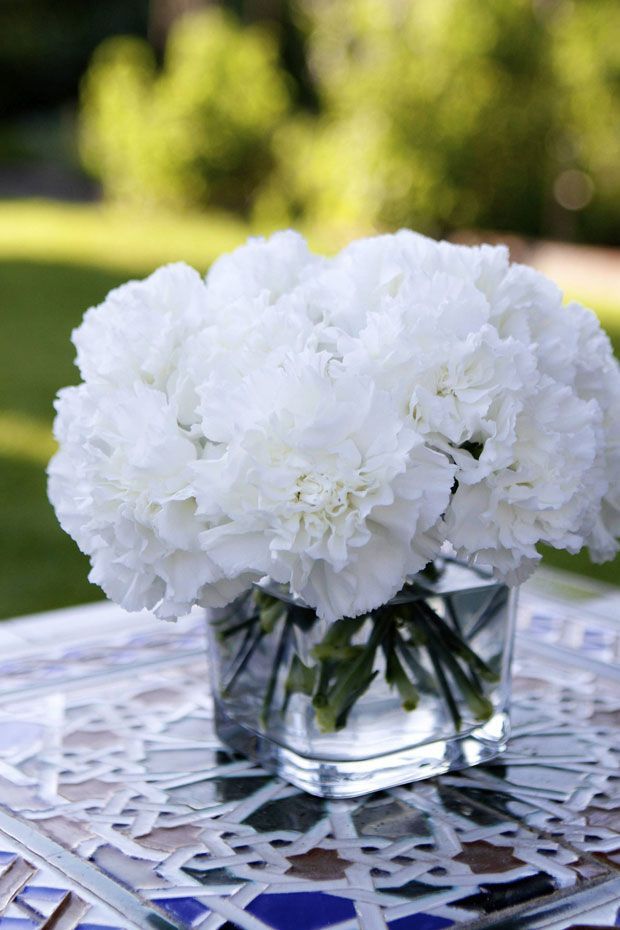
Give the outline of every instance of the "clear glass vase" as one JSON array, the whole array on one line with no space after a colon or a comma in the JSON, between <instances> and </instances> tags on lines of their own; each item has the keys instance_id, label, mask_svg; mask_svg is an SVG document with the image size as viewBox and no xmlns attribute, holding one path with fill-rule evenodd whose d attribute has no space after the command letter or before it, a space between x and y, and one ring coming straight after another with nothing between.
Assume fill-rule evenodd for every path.
<instances>
[{"instance_id":1,"label":"clear glass vase","mask_svg":"<svg viewBox=\"0 0 620 930\"><path fill-rule=\"evenodd\" d=\"M509 730L510 670L517 594L484 573L449 559L408 580L401 592L387 604L362 617L327 624L283 586L263 581L228 607L208 614L209 652L217 732L226 744L313 795L332 798L351 797L490 760L504 749Z\"/></svg>"}]
</instances>

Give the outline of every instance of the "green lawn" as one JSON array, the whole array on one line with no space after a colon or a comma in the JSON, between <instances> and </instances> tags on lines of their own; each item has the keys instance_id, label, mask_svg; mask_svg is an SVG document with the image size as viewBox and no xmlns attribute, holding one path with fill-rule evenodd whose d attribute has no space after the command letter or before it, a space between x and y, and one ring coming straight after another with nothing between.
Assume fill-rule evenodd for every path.
<instances>
[{"instance_id":1,"label":"green lawn","mask_svg":"<svg viewBox=\"0 0 620 930\"><path fill-rule=\"evenodd\" d=\"M0 618L92 600L102 595L86 581L88 562L59 528L46 498L44 466L53 449L50 431L53 417L52 400L58 388L78 380L69 336L87 307L100 301L110 289L131 277L142 276L164 261L184 259L203 271L218 253L231 249L248 235L248 229L232 217L212 216L182 220L159 216L138 222L122 214L95 207L28 203L0 204L0 494L2 505ZM618 583L620 576L620 560L604 566L592 566L586 556L569 557L556 552L549 554L550 563ZM620 351L620 306L600 307L601 316Z\"/></svg>"},{"instance_id":2,"label":"green lawn","mask_svg":"<svg viewBox=\"0 0 620 930\"><path fill-rule=\"evenodd\" d=\"M203 271L218 254L238 246L248 235L247 227L234 218L218 215L180 219L159 214L140 221L128 214L95 206L34 202L0 203L0 500L2 504L0 618L64 606L102 597L101 591L87 582L88 561L58 526L45 493L45 465L54 448L51 432L53 399L59 387L79 380L70 335L86 308L101 301L110 289L132 277L142 277L164 262L184 259Z\"/></svg>"}]
</instances>

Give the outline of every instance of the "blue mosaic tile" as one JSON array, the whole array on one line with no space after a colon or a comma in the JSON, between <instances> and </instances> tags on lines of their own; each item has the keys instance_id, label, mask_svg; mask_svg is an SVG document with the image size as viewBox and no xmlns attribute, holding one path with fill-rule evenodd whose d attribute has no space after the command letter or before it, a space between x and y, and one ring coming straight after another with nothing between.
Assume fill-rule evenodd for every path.
<instances>
[{"instance_id":1,"label":"blue mosaic tile","mask_svg":"<svg viewBox=\"0 0 620 930\"><path fill-rule=\"evenodd\" d=\"M76 926L75 930L125 930L127 929L119 926L112 926L108 924L104 925L100 924L88 923L80 923Z\"/></svg>"},{"instance_id":2,"label":"blue mosaic tile","mask_svg":"<svg viewBox=\"0 0 620 930\"><path fill-rule=\"evenodd\" d=\"M155 899L153 902L162 908L174 917L180 919L184 925L191 927L198 919L202 919L209 914L209 909L195 899L190 897L177 897L179 898L161 899Z\"/></svg>"},{"instance_id":3,"label":"blue mosaic tile","mask_svg":"<svg viewBox=\"0 0 620 930\"><path fill-rule=\"evenodd\" d=\"M615 915L613 889L620 863L620 671L620 633L608 617L589 616L583 602L570 606L530 595L525 598L515 668L514 737L500 763L336 804L305 796L224 749L215 736L199 625L183 637L154 624L151 634L128 623L105 642L80 643L78 622L74 639L64 643L45 643L1 665L14 679L0 675L0 808L42 841L54 842L68 857L69 872L47 873L0 835L0 900L11 901L0 920L0 930L39 930L66 906L65 892L71 889L72 930L128 930L129 925L184 930L205 926L211 930L329 930L378 930L429 930L482 924L537 930L535 915L587 896L590 908L609 886ZM87 902L97 899L114 903L114 910ZM119 927L117 913L127 914L127 927ZM81 881L91 894L80 897Z\"/></svg>"},{"instance_id":4,"label":"blue mosaic tile","mask_svg":"<svg viewBox=\"0 0 620 930\"><path fill-rule=\"evenodd\" d=\"M389 930L442 930L447 927L454 926L454 922L445 918L420 912L413 915L396 919L388 923Z\"/></svg>"},{"instance_id":5,"label":"blue mosaic tile","mask_svg":"<svg viewBox=\"0 0 620 930\"><path fill-rule=\"evenodd\" d=\"M38 901L52 903L59 902L67 892L62 889L37 885L35 886L27 884L23 887L19 893L20 899L26 900L30 903Z\"/></svg>"},{"instance_id":6,"label":"blue mosaic tile","mask_svg":"<svg viewBox=\"0 0 620 930\"><path fill-rule=\"evenodd\" d=\"M33 921L26 918L4 917L0 917L0 930L39 930L39 925Z\"/></svg>"},{"instance_id":7,"label":"blue mosaic tile","mask_svg":"<svg viewBox=\"0 0 620 930\"><path fill-rule=\"evenodd\" d=\"M261 894L248 905L247 910L263 921L274 930L322 930L355 916L355 908L351 901L320 892L293 892L278 894Z\"/></svg>"}]
</instances>

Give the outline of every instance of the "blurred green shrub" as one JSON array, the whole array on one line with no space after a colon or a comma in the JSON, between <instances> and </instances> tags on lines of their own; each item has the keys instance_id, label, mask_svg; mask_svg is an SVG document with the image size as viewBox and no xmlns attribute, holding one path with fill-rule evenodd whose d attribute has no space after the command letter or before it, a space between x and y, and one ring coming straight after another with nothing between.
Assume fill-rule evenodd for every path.
<instances>
[{"instance_id":1,"label":"blurred green shrub","mask_svg":"<svg viewBox=\"0 0 620 930\"><path fill-rule=\"evenodd\" d=\"M268 35L257 27L241 28L234 18L215 8L179 19L169 34L163 65L158 70L151 47L141 39L120 36L107 40L97 49L81 86L80 151L85 167L100 180L108 198L149 205L203 205L211 202L244 209L257 184L270 169L270 137L289 104L287 81L277 65L276 50Z\"/></svg>"},{"instance_id":2,"label":"blurred green shrub","mask_svg":"<svg viewBox=\"0 0 620 930\"><path fill-rule=\"evenodd\" d=\"M437 0L416 3L397 0L304 0L299 9L307 38L311 67L323 108L318 120L305 115L280 128L274 140L278 170L265 186L261 198L261 210L289 217L304 215L315 221L378 227L412 226L435 234L463 226L516 230L528 234L560 234L569 215L571 233L577 232L573 211L579 211L579 223L595 239L605 221L605 236L618 239L620 214L620 129L619 62L620 4L615 0Z\"/></svg>"},{"instance_id":3,"label":"blurred green shrub","mask_svg":"<svg viewBox=\"0 0 620 930\"><path fill-rule=\"evenodd\" d=\"M349 232L406 225L437 235L466 226L620 244L620 5L617 0L501 0L283 0L286 23L297 28L305 76L314 104L304 110L300 94L294 111L289 88L294 85L268 35L214 9L179 20L172 29L161 68L146 42L128 38L110 39L97 50L82 86L81 149L85 164L102 182L106 195L135 203L201 206L211 203L236 209L253 206L260 220L272 225L304 221Z\"/></svg>"},{"instance_id":4,"label":"blurred green shrub","mask_svg":"<svg viewBox=\"0 0 620 930\"><path fill-rule=\"evenodd\" d=\"M584 206L576 214L576 232L581 239L620 243L620 4L614 0L580 0L574 4L566 2L559 7L557 16L551 20L550 27L554 72L558 81L556 122L551 140L552 152L559 173L555 180L557 185L569 171L573 179L573 190L568 184L566 193Z\"/></svg>"}]
</instances>

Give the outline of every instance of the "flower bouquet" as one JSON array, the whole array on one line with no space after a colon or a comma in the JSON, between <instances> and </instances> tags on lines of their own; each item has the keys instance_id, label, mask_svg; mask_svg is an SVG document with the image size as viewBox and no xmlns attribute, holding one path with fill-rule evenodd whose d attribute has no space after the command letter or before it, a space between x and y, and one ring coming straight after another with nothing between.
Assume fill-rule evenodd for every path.
<instances>
[{"instance_id":1,"label":"flower bouquet","mask_svg":"<svg viewBox=\"0 0 620 930\"><path fill-rule=\"evenodd\" d=\"M153 609L160 618L175 619L197 605L208 606L212 681L219 732L226 740L314 793L344 796L480 761L499 752L506 743L513 589L536 568L539 542L575 553L586 544L596 561L614 557L620 532L620 370L594 313L573 302L564 307L560 290L534 270L509 262L506 248L454 246L405 231L354 242L331 259L312 255L302 237L291 231L252 241L214 263L206 279L179 263L112 291L73 334L83 383L60 391L55 429L60 448L49 465L49 494L62 526L92 559L90 579L127 610Z\"/></svg>"}]
</instances>

